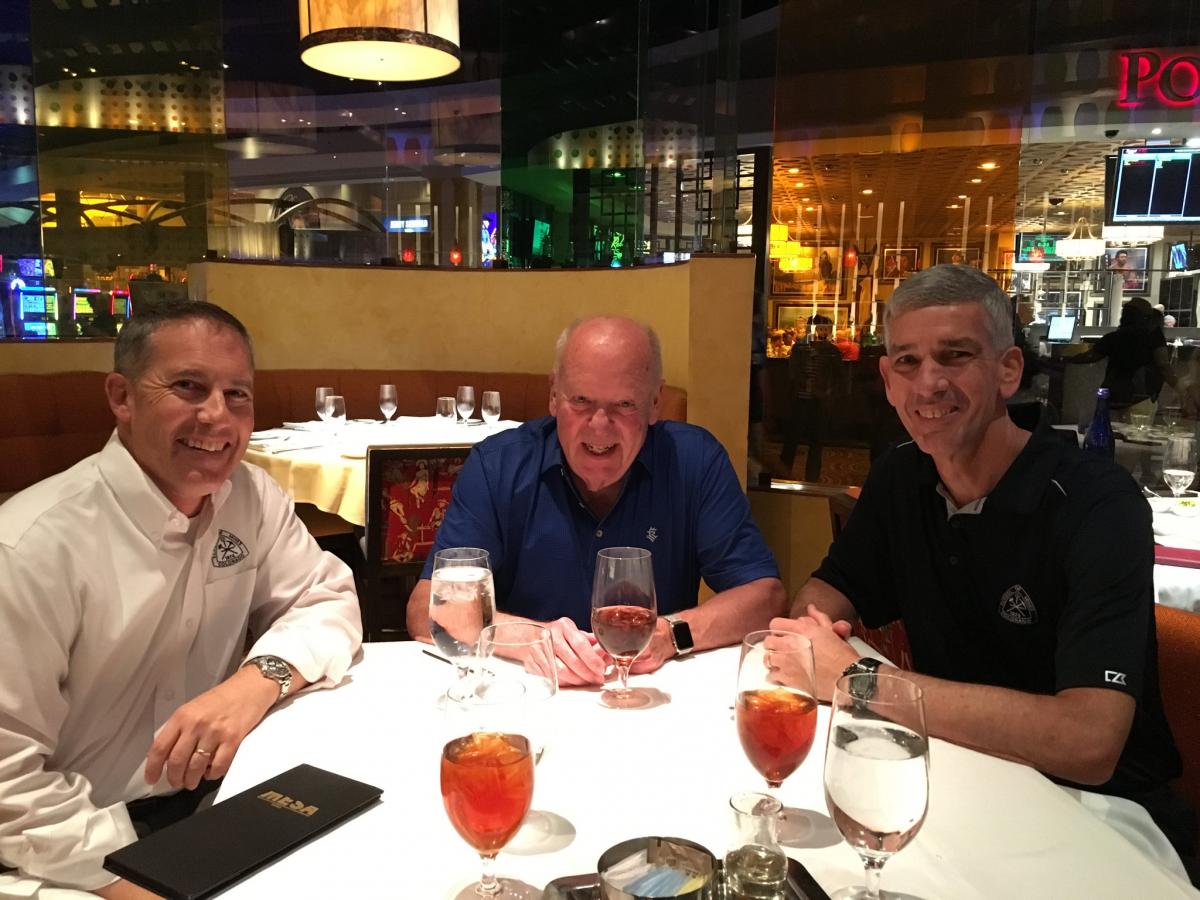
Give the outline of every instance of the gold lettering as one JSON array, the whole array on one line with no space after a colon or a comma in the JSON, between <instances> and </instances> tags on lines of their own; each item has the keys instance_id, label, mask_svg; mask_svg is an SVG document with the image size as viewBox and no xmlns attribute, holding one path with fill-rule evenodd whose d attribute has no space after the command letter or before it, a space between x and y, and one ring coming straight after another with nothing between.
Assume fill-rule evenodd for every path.
<instances>
[{"instance_id":1,"label":"gold lettering","mask_svg":"<svg viewBox=\"0 0 1200 900\"><path fill-rule=\"evenodd\" d=\"M319 811L317 806L310 805L303 808L304 809L299 810L300 814L310 817L314 815Z\"/></svg>"},{"instance_id":2,"label":"gold lettering","mask_svg":"<svg viewBox=\"0 0 1200 900\"><path fill-rule=\"evenodd\" d=\"M268 802L274 802L283 796L275 791L267 791L259 795L259 799L262 799Z\"/></svg>"}]
</instances>

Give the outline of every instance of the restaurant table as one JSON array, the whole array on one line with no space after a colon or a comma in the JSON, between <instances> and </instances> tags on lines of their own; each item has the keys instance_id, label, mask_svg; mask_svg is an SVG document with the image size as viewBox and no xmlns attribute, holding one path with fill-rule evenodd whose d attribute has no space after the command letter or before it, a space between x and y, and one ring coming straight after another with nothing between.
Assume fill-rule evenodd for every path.
<instances>
[{"instance_id":1,"label":"restaurant table","mask_svg":"<svg viewBox=\"0 0 1200 900\"><path fill-rule=\"evenodd\" d=\"M270 714L243 742L217 795L218 802L303 762L384 788L383 802L241 882L226 895L232 898L394 897L433 900L452 898L479 876L479 857L455 832L445 814L439 790L439 759L449 730L439 697L453 675L450 666L423 653L423 643L365 644L362 657L337 689L302 693ZM625 839L648 834L688 838L723 856L733 835L728 800L734 792L765 789L764 782L743 756L732 717L739 649L727 648L671 661L656 673L631 678L631 684L653 690L665 702L643 710L613 710L602 706L595 691L566 689L552 701L555 726L536 771L532 814L497 860L496 873L542 889L555 878L593 872L601 852ZM936 739L931 742L930 812L915 840L884 867L883 887L927 900L987 898L1166 898L1193 895L1060 788L1029 767L984 755ZM842 840L827 814L821 781L829 708L820 707L816 743L804 764L783 785L780 796L788 807L811 811L813 828L787 852L802 862L828 892L863 879L859 858Z\"/></svg>"},{"instance_id":2,"label":"restaurant table","mask_svg":"<svg viewBox=\"0 0 1200 900\"><path fill-rule=\"evenodd\" d=\"M431 417L400 417L390 423L350 421L335 434L322 423L299 423L297 428L278 428L255 433L245 455L246 461L266 470L296 502L309 504L359 526L365 526L366 453L368 446L450 446L476 443L499 432L520 426L519 422L503 420L493 424L464 425Z\"/></svg>"}]
</instances>

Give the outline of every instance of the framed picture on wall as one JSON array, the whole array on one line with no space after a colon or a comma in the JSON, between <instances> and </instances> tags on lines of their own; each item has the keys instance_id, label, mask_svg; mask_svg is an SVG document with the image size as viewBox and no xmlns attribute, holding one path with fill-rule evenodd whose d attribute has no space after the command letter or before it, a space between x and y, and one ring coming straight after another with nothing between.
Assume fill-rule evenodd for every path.
<instances>
[{"instance_id":1,"label":"framed picture on wall","mask_svg":"<svg viewBox=\"0 0 1200 900\"><path fill-rule=\"evenodd\" d=\"M957 245L938 245L934 250L934 263L938 265L943 264L962 264L980 267L982 256L982 248L978 246L968 246L964 248Z\"/></svg>"},{"instance_id":2,"label":"framed picture on wall","mask_svg":"<svg viewBox=\"0 0 1200 900\"><path fill-rule=\"evenodd\" d=\"M917 271L920 263L920 248L892 248L884 250L881 273L882 278L902 278Z\"/></svg>"},{"instance_id":3,"label":"framed picture on wall","mask_svg":"<svg viewBox=\"0 0 1200 900\"><path fill-rule=\"evenodd\" d=\"M1108 272L1120 275L1123 279L1123 291L1128 292L1146 291L1147 283L1147 247L1141 247L1109 247L1104 256L1104 267Z\"/></svg>"},{"instance_id":4,"label":"framed picture on wall","mask_svg":"<svg viewBox=\"0 0 1200 900\"><path fill-rule=\"evenodd\" d=\"M776 329L801 329L806 326L808 314L811 310L811 303L807 303L780 301L773 301L774 305L772 321L772 327Z\"/></svg>"}]
</instances>

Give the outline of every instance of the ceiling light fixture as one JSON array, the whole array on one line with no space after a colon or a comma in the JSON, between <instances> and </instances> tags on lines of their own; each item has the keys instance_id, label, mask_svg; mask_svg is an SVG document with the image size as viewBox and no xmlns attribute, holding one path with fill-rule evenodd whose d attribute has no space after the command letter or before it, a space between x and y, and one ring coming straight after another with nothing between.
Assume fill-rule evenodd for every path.
<instances>
[{"instance_id":1,"label":"ceiling light fixture","mask_svg":"<svg viewBox=\"0 0 1200 900\"><path fill-rule=\"evenodd\" d=\"M978 168L988 171L996 170L997 166L997 163L990 161L979 164Z\"/></svg>"},{"instance_id":2,"label":"ceiling light fixture","mask_svg":"<svg viewBox=\"0 0 1200 900\"><path fill-rule=\"evenodd\" d=\"M1156 127L1151 129L1151 135L1157 136L1162 134L1162 127Z\"/></svg>"},{"instance_id":3,"label":"ceiling light fixture","mask_svg":"<svg viewBox=\"0 0 1200 900\"><path fill-rule=\"evenodd\" d=\"M801 188L805 185L802 181L797 181L799 182L795 182L794 187L797 188Z\"/></svg>"},{"instance_id":4,"label":"ceiling light fixture","mask_svg":"<svg viewBox=\"0 0 1200 900\"><path fill-rule=\"evenodd\" d=\"M982 178L977 177L975 178L970 179L970 183L974 184L978 184L982 183Z\"/></svg>"},{"instance_id":5,"label":"ceiling light fixture","mask_svg":"<svg viewBox=\"0 0 1200 900\"><path fill-rule=\"evenodd\" d=\"M457 71L462 63L459 42L459 14L457 0L426 0L422 3L413 3L408 0L377 0L371 3L344 3L339 0L299 0L300 38L300 57L307 66L332 75L382 81L414 81L441 77Z\"/></svg>"},{"instance_id":6,"label":"ceiling light fixture","mask_svg":"<svg viewBox=\"0 0 1200 900\"><path fill-rule=\"evenodd\" d=\"M798 167L792 167L788 169L788 174L799 174L800 170Z\"/></svg>"},{"instance_id":7,"label":"ceiling light fixture","mask_svg":"<svg viewBox=\"0 0 1200 900\"><path fill-rule=\"evenodd\" d=\"M1085 217L1079 217L1067 238L1057 240L1055 254L1069 260L1083 260L1094 259L1105 253L1105 240L1094 236L1090 222Z\"/></svg>"},{"instance_id":8,"label":"ceiling light fixture","mask_svg":"<svg viewBox=\"0 0 1200 900\"><path fill-rule=\"evenodd\" d=\"M865 188L860 192L864 195L869 195L873 194L873 189L867 188Z\"/></svg>"}]
</instances>

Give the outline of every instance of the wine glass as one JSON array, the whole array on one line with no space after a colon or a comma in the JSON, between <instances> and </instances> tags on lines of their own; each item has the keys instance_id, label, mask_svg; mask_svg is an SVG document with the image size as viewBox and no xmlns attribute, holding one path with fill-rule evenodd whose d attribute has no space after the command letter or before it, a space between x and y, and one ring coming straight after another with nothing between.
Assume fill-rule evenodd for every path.
<instances>
[{"instance_id":1,"label":"wine glass","mask_svg":"<svg viewBox=\"0 0 1200 900\"><path fill-rule=\"evenodd\" d=\"M335 432L345 425L347 414L345 398L341 395L332 394L325 397L325 418L331 425Z\"/></svg>"},{"instance_id":2,"label":"wine glass","mask_svg":"<svg viewBox=\"0 0 1200 900\"><path fill-rule=\"evenodd\" d=\"M620 689L607 689L600 696L605 705L616 708L634 708L647 705L651 700L646 693L628 688L629 668L648 645L654 633L657 619L655 585L650 551L627 546L602 549L597 555L591 607L591 623L593 631L601 646L613 659L620 681Z\"/></svg>"},{"instance_id":3,"label":"wine glass","mask_svg":"<svg viewBox=\"0 0 1200 900\"><path fill-rule=\"evenodd\" d=\"M334 395L335 391L332 387L322 386L315 389L315 410L318 417L322 422L327 421L325 401L328 396Z\"/></svg>"},{"instance_id":4,"label":"wine glass","mask_svg":"<svg viewBox=\"0 0 1200 900\"><path fill-rule=\"evenodd\" d=\"M457 410L461 418L464 423L469 421L475 409L475 395L473 386L459 386L457 389L456 400Z\"/></svg>"},{"instance_id":5,"label":"wine glass","mask_svg":"<svg viewBox=\"0 0 1200 900\"><path fill-rule=\"evenodd\" d=\"M1172 435L1166 442L1163 460L1163 478L1176 499L1180 498L1193 481L1197 465L1197 453L1195 437L1189 435Z\"/></svg>"},{"instance_id":6,"label":"wine glass","mask_svg":"<svg viewBox=\"0 0 1200 900\"><path fill-rule=\"evenodd\" d=\"M435 413L438 419L449 422L456 421L455 398L448 396L437 397Z\"/></svg>"},{"instance_id":7,"label":"wine glass","mask_svg":"<svg viewBox=\"0 0 1200 900\"><path fill-rule=\"evenodd\" d=\"M864 861L866 885L845 888L833 894L834 900L878 900L882 868L889 858L909 843L924 822L928 804L928 742L921 688L903 677L879 674L851 674L838 679L833 693L824 778L826 803L839 832Z\"/></svg>"},{"instance_id":8,"label":"wine glass","mask_svg":"<svg viewBox=\"0 0 1200 900\"><path fill-rule=\"evenodd\" d=\"M558 692L557 662L552 634L546 626L538 623L518 621L504 621L488 625L481 630L478 643L482 679L514 678L524 685L528 704L528 735L532 743L536 762L540 762L551 727L551 702Z\"/></svg>"},{"instance_id":9,"label":"wine glass","mask_svg":"<svg viewBox=\"0 0 1200 900\"><path fill-rule=\"evenodd\" d=\"M738 672L735 717L739 739L750 763L764 778L772 794L777 795L782 784L805 760L814 741L818 714L815 686L815 670L812 644L804 636L788 631L763 630L748 633L743 640ZM796 837L803 822L784 811L781 815L781 830L786 838Z\"/></svg>"},{"instance_id":10,"label":"wine glass","mask_svg":"<svg viewBox=\"0 0 1200 900\"><path fill-rule=\"evenodd\" d=\"M485 423L490 424L495 424L500 418L501 410L500 395L498 391L484 391L481 408L481 414Z\"/></svg>"},{"instance_id":11,"label":"wine glass","mask_svg":"<svg viewBox=\"0 0 1200 900\"><path fill-rule=\"evenodd\" d=\"M392 384L384 384L379 386L379 406L386 424L397 411L398 405L396 386Z\"/></svg>"},{"instance_id":12,"label":"wine glass","mask_svg":"<svg viewBox=\"0 0 1200 900\"><path fill-rule=\"evenodd\" d=\"M482 874L474 889L475 896L486 898L522 896L521 892L513 893L493 872L494 859L517 831L531 806L534 780L534 759L527 733L525 685L510 679L478 684L472 692L447 703L446 711L451 738L443 748L440 767L441 794L449 820L462 838L480 854Z\"/></svg>"},{"instance_id":13,"label":"wine glass","mask_svg":"<svg viewBox=\"0 0 1200 900\"><path fill-rule=\"evenodd\" d=\"M432 571L429 612L430 630L434 642L440 651L456 665L460 683L451 692L466 690L469 686L464 683L471 671L472 662L476 656L481 630L492 623L495 613L494 585L488 552L478 548L448 548L436 552Z\"/></svg>"}]
</instances>

